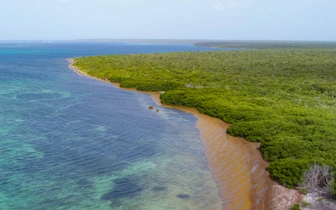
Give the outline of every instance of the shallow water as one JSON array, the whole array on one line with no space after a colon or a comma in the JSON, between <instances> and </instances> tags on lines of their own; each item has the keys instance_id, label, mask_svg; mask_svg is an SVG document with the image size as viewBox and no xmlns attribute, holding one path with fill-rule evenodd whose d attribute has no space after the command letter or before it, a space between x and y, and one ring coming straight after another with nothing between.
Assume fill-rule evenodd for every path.
<instances>
[{"instance_id":1,"label":"shallow water","mask_svg":"<svg viewBox=\"0 0 336 210\"><path fill-rule=\"evenodd\" d=\"M208 167L199 132L195 127L196 118L182 111L156 106L153 111L147 108L154 103L149 95L117 89L112 85L78 75L68 69L66 58L86 55L204 50L210 50L205 48L197 48L190 45L145 45L110 43L70 43L38 44L0 44L0 209L156 209L221 209L223 205L216 184Z\"/></svg>"}]
</instances>

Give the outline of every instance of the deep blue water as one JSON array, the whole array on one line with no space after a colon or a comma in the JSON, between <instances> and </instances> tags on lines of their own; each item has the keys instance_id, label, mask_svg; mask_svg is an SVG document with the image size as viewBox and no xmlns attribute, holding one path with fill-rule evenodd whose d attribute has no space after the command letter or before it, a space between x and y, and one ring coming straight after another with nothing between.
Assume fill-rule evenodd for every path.
<instances>
[{"instance_id":1,"label":"deep blue water","mask_svg":"<svg viewBox=\"0 0 336 210\"><path fill-rule=\"evenodd\" d=\"M148 45L109 43L85 43L23 44L0 44L0 209L138 209L216 209L222 205L215 182L207 166L203 145L199 137L199 131L194 127L196 120L192 115L176 110L156 106L153 111L147 108L154 103L149 95L121 90L100 81L80 76L68 69L67 58L90 55L210 50L206 48L197 48L190 45Z\"/></svg>"}]
</instances>

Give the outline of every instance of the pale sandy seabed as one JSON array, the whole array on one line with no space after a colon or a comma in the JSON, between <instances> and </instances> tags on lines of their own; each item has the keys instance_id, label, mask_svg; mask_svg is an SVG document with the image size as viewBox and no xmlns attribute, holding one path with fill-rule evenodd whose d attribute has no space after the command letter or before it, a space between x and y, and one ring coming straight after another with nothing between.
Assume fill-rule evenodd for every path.
<instances>
[{"instance_id":1,"label":"pale sandy seabed","mask_svg":"<svg viewBox=\"0 0 336 210\"><path fill-rule=\"evenodd\" d=\"M196 127L200 130L201 138L203 142L208 163L208 166L214 177L224 204L223 209L232 210L263 209L282 210L291 209L292 206L302 200L302 196L295 190L291 190L277 184L269 178L268 172L266 170L268 163L263 160L258 148L259 144L249 142L242 138L234 137L226 134L226 130L230 125L219 119L215 118L199 113L196 109L183 107L165 105L161 104L159 92L150 92L138 91L140 92L150 94L157 105L181 110L194 115L197 119ZM68 67L80 75L91 77L73 66L73 59L67 59L70 63ZM116 87L120 88L119 84L111 83ZM131 91L137 91L134 89L125 89ZM97 79L106 82L110 82L102 79Z\"/></svg>"}]
</instances>

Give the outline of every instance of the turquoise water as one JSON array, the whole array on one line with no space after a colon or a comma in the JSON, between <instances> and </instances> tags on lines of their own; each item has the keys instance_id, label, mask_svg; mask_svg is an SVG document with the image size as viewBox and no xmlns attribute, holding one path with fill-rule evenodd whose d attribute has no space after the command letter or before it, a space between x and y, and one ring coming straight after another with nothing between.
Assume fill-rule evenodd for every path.
<instances>
[{"instance_id":1,"label":"turquoise water","mask_svg":"<svg viewBox=\"0 0 336 210\"><path fill-rule=\"evenodd\" d=\"M149 95L116 89L112 85L78 75L68 69L67 58L87 55L207 50L206 48L197 48L190 45L146 45L111 43L91 43L17 44L0 44L0 209L44 209L200 209L221 209L222 203L216 185L208 168L202 142L199 137L199 131L194 127L196 120L192 115L176 110L156 106L153 111L147 108L154 103Z\"/></svg>"}]
</instances>

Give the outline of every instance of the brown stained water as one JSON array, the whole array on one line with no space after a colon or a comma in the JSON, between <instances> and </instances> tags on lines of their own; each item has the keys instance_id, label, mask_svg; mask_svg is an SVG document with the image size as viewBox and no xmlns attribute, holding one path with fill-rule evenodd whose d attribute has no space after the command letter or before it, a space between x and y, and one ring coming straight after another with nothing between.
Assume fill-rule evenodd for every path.
<instances>
[{"instance_id":1,"label":"brown stained water","mask_svg":"<svg viewBox=\"0 0 336 210\"><path fill-rule=\"evenodd\" d=\"M268 164L262 157L258 149L258 144L249 142L242 138L234 137L226 134L226 129L230 126L223 121L200 113L196 109L181 107L169 106L167 107L176 108L192 114L197 117L196 127L200 130L201 138L203 141L208 162L208 166L212 172L224 203L222 209L233 210L262 209L269 209L269 202L271 198L270 191L273 184L265 170ZM158 92L151 95L154 101L158 102Z\"/></svg>"}]
</instances>

